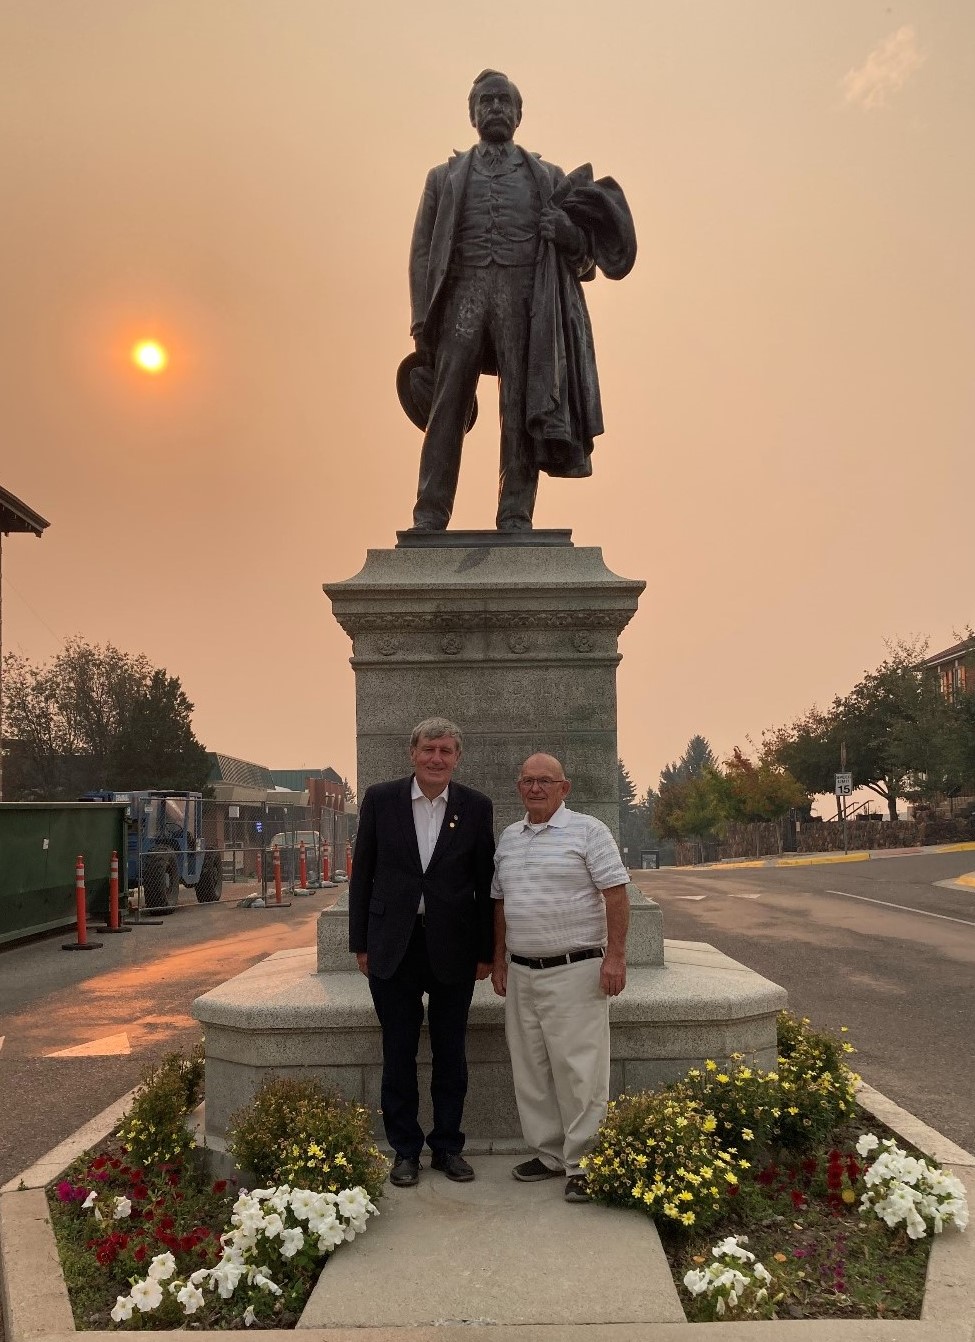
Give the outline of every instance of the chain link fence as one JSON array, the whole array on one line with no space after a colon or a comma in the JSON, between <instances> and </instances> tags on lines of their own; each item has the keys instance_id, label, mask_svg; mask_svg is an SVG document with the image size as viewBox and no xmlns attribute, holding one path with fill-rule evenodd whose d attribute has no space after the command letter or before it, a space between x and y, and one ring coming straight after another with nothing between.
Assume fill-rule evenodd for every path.
<instances>
[{"instance_id":1,"label":"chain link fence","mask_svg":"<svg viewBox=\"0 0 975 1342\"><path fill-rule=\"evenodd\" d=\"M300 889L303 874L307 890L321 888L326 878L345 880L348 847L353 837L354 816L325 807L275 805L271 803L226 803L189 794L161 796L143 793L130 812L127 881L130 906L159 911L175 908L183 890L204 903L274 890L274 854L278 853L283 888Z\"/></svg>"}]
</instances>

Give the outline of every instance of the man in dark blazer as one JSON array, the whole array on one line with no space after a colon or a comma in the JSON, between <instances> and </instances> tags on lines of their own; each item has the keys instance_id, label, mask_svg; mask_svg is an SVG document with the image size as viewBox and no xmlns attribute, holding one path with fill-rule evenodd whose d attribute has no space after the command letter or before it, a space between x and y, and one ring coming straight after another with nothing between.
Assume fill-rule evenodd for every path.
<instances>
[{"instance_id":1,"label":"man in dark blazer","mask_svg":"<svg viewBox=\"0 0 975 1342\"><path fill-rule=\"evenodd\" d=\"M466 1027L475 981L490 975L493 956L493 914L490 893L493 870L493 806L488 797L451 779L462 753L462 735L456 724L436 717L420 723L411 734L410 754L414 775L368 788L361 804L349 896L350 948L368 981L383 1037L381 1104L386 1137L395 1154L390 1181L401 1188L417 1184L424 1139L433 1153L431 1165L457 1182L474 1179L474 1171L461 1154L465 1141L461 1125L467 1086ZM431 1046L433 1127L425 1137L418 1120L417 1054L426 993Z\"/></svg>"}]
</instances>

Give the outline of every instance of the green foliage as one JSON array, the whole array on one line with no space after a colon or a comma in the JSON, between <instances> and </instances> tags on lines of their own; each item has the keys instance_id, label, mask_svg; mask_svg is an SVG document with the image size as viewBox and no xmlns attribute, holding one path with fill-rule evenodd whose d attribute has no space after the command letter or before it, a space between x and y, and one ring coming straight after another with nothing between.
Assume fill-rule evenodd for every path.
<instances>
[{"instance_id":1,"label":"green foliage","mask_svg":"<svg viewBox=\"0 0 975 1342\"><path fill-rule=\"evenodd\" d=\"M715 1138L716 1122L685 1087L678 1085L663 1091L624 1096L609 1105L607 1116L599 1130L593 1151L582 1161L591 1194L596 1200L616 1205L637 1207L654 1217L683 1228L708 1226L724 1208L729 1189L737 1190L739 1162L733 1153L721 1151Z\"/></svg>"},{"instance_id":2,"label":"green foliage","mask_svg":"<svg viewBox=\"0 0 975 1342\"><path fill-rule=\"evenodd\" d=\"M713 1115L716 1122L715 1137L723 1149L740 1151L750 1155L774 1148L777 1143L781 1110L781 1094L776 1073L769 1073L747 1066L743 1055L735 1054L724 1067L709 1059L703 1068L692 1068L680 1084L703 1110Z\"/></svg>"},{"instance_id":3,"label":"green foliage","mask_svg":"<svg viewBox=\"0 0 975 1342\"><path fill-rule=\"evenodd\" d=\"M199 1104L202 1094L204 1060L201 1042L188 1058L174 1051L145 1071L142 1083L119 1128L119 1134L132 1161L147 1169L181 1159L193 1149L196 1141L186 1129L185 1118Z\"/></svg>"},{"instance_id":4,"label":"green foliage","mask_svg":"<svg viewBox=\"0 0 975 1342\"><path fill-rule=\"evenodd\" d=\"M660 780L661 789L670 784L683 782L696 777L716 768L717 760L709 743L703 736L698 734L691 737L683 755L679 761L672 762L661 771Z\"/></svg>"},{"instance_id":5,"label":"green foliage","mask_svg":"<svg viewBox=\"0 0 975 1342\"><path fill-rule=\"evenodd\" d=\"M318 1192L337 1193L348 1187L362 1186L372 1199L380 1195L389 1165L374 1144L369 1110L325 1089L316 1081L274 1077L266 1079L251 1104L232 1115L228 1127L228 1146L240 1167L253 1172L259 1182L268 1186L285 1184Z\"/></svg>"},{"instance_id":6,"label":"green foliage","mask_svg":"<svg viewBox=\"0 0 975 1342\"><path fill-rule=\"evenodd\" d=\"M638 799L635 785L622 759L618 759L619 823L620 849L628 849L628 861L631 866L638 865L642 849L653 845L653 836L651 832L652 794L642 799Z\"/></svg>"},{"instance_id":7,"label":"green foliage","mask_svg":"<svg viewBox=\"0 0 975 1342\"><path fill-rule=\"evenodd\" d=\"M874 670L866 673L845 696L837 696L827 710L813 708L791 725L766 733L762 757L789 770L811 794L832 792L835 772L840 769L842 747L856 786L867 787L886 801L890 818L896 819L899 799L921 799L975 782L975 696L964 693L951 701L942 694L936 678L924 666L925 642L915 639L891 644L886 659Z\"/></svg>"},{"instance_id":8,"label":"green foliage","mask_svg":"<svg viewBox=\"0 0 975 1342\"><path fill-rule=\"evenodd\" d=\"M736 746L732 755L725 762L722 780L724 785L720 801L724 819L731 822L751 823L776 821L793 809L807 805L808 797L804 788L787 770L764 759L755 764Z\"/></svg>"},{"instance_id":9,"label":"green foliage","mask_svg":"<svg viewBox=\"0 0 975 1342\"><path fill-rule=\"evenodd\" d=\"M812 1030L808 1021L783 1011L777 1019L778 1072L765 1072L747 1065L742 1055L735 1055L723 1066L711 1059L662 1091L625 1095L610 1105L591 1154L583 1161L592 1197L615 1205L636 1206L675 1229L702 1229L728 1210L727 1200L739 1196L746 1171L770 1154L803 1153L829 1136L853 1114L856 1077L843 1062L852 1046L827 1033ZM749 1181L745 1201L755 1194Z\"/></svg>"},{"instance_id":10,"label":"green foliage","mask_svg":"<svg viewBox=\"0 0 975 1342\"><path fill-rule=\"evenodd\" d=\"M823 1139L854 1110L857 1075L848 1068L843 1058L854 1051L851 1045L824 1031L813 1031L807 1018L801 1018L783 1010L777 1017L778 1075L782 1096L778 1138L785 1149L801 1150Z\"/></svg>"},{"instance_id":11,"label":"green foliage","mask_svg":"<svg viewBox=\"0 0 975 1342\"><path fill-rule=\"evenodd\" d=\"M215 1265L221 1255L220 1235L227 1229L235 1194L225 1181L212 1182L202 1162L177 1160L160 1165L135 1166L117 1136L109 1137L102 1150L79 1157L48 1189L48 1204L77 1329L112 1329L109 1313L119 1295L127 1293L132 1279L144 1277L153 1257L170 1251L185 1272ZM210 1292L204 1312L197 1316L200 1327L242 1326L241 1310ZM137 1326L152 1328L180 1327L183 1313L168 1294L159 1313L140 1317ZM83 1203L94 1193L96 1206L86 1208Z\"/></svg>"},{"instance_id":12,"label":"green foliage","mask_svg":"<svg viewBox=\"0 0 975 1342\"><path fill-rule=\"evenodd\" d=\"M770 759L764 757L756 764L737 747L721 769L712 765L705 766L701 772L663 784L654 809L654 821L658 832L665 837L681 840L690 837L702 838L721 830L731 822L747 823L777 821L792 808L804 805L808 800L805 789L788 771Z\"/></svg>"},{"instance_id":13,"label":"green foliage","mask_svg":"<svg viewBox=\"0 0 975 1342\"><path fill-rule=\"evenodd\" d=\"M654 814L657 831L665 838L680 840L690 837L702 838L716 832L722 820L722 799L720 778L715 769L709 769L705 773L661 786Z\"/></svg>"},{"instance_id":14,"label":"green foliage","mask_svg":"<svg viewBox=\"0 0 975 1342\"><path fill-rule=\"evenodd\" d=\"M17 744L11 753L13 779L4 781L22 798L74 799L86 791L151 788L202 789L209 770L206 752L190 726L193 707L176 678L153 666L145 656L128 654L111 645L93 645L74 637L48 665L36 666L17 654L8 654L3 661L3 712L6 738Z\"/></svg>"}]
</instances>

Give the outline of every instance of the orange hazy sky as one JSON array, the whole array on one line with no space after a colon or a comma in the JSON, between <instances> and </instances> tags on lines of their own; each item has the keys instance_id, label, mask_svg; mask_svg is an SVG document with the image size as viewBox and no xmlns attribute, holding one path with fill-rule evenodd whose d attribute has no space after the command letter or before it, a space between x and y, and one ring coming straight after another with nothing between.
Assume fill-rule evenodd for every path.
<instances>
[{"instance_id":1,"label":"orange hazy sky","mask_svg":"<svg viewBox=\"0 0 975 1342\"><path fill-rule=\"evenodd\" d=\"M648 582L639 613L621 639L619 749L641 791L698 731L721 753L845 689L884 656L884 638L920 633L945 647L973 616L972 502L975 497L975 172L975 7L967 0L906 4L840 0L658 0L363 3L287 0L6 0L0 12L0 170L4 176L0 482L52 521L43 540L12 536L4 546L4 646L45 660L73 633L145 654L181 677L206 746L280 768L329 764L354 777L354 690L349 641L333 620L320 584L355 574L368 547L387 547L410 521L420 437L398 408L393 372L410 345L405 260L425 171L472 141L465 97L481 67L507 69L526 99L519 142L567 168L586 161L623 184L636 220L641 254L625 282L588 285L607 426L589 481L542 481L536 525L571 528L576 544L601 546L610 569ZM482 382L480 420L467 441L454 526L492 527L497 469L496 389ZM127 361L132 342L148 335L169 348L167 372L148 378Z\"/></svg>"}]
</instances>

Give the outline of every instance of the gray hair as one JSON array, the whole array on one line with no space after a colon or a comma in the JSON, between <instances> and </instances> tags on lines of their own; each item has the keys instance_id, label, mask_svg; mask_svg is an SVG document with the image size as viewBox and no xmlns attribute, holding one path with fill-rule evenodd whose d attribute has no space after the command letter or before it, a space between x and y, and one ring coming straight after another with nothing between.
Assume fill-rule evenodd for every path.
<instances>
[{"instance_id":1,"label":"gray hair","mask_svg":"<svg viewBox=\"0 0 975 1342\"><path fill-rule=\"evenodd\" d=\"M413 729L410 740L410 749L415 748L421 740L434 740L443 737L451 737L457 741L458 754L462 753L463 745L463 738L461 730L454 722L442 717L432 717L422 721Z\"/></svg>"}]
</instances>

